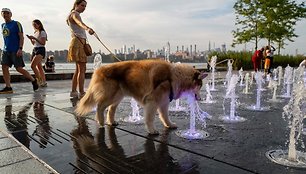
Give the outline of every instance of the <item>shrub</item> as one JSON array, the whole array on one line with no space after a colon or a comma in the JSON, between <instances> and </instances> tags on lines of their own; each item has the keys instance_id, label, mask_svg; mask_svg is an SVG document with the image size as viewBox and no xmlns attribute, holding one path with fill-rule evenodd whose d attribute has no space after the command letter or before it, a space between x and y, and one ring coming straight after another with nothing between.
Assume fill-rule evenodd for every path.
<instances>
[{"instance_id":1,"label":"shrub","mask_svg":"<svg viewBox=\"0 0 306 174\"><path fill-rule=\"evenodd\" d=\"M209 58L215 55L219 58L217 58L217 66L227 66L227 59L233 59L234 61L233 65L233 69L238 70L242 67L245 70L249 70L253 69L253 64L251 60L253 53L248 51L239 51L241 52L235 51L228 51L226 52L211 52L208 56L210 57ZM299 63L305 58L301 55L294 56L290 55L274 55L273 64L274 67L280 66L285 67L289 64L292 67L296 67L300 64ZM225 61L219 65L218 62L222 62L222 61Z\"/></svg>"}]
</instances>

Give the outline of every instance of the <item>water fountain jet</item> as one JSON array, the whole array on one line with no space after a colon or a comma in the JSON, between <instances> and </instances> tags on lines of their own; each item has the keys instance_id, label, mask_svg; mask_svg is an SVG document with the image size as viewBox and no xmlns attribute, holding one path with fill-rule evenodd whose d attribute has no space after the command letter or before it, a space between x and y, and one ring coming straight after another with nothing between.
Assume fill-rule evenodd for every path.
<instances>
[{"instance_id":1,"label":"water fountain jet","mask_svg":"<svg viewBox=\"0 0 306 174\"><path fill-rule=\"evenodd\" d=\"M206 96L206 100L200 102L203 103L208 103L206 104L216 103L216 101L214 101L210 92L210 88L209 84L206 84L206 89L207 95Z\"/></svg>"},{"instance_id":2,"label":"water fountain jet","mask_svg":"<svg viewBox=\"0 0 306 174\"><path fill-rule=\"evenodd\" d=\"M264 80L263 79L263 74L262 72L258 72L255 74L255 78L257 86L257 90L256 105L249 106L245 107L250 110L257 111L269 111L270 109L270 107L266 106L268 107L262 107L261 104L261 98L262 84Z\"/></svg>"},{"instance_id":3,"label":"water fountain jet","mask_svg":"<svg viewBox=\"0 0 306 174\"><path fill-rule=\"evenodd\" d=\"M175 99L175 106L173 107L174 106L169 107L169 111L179 112L180 111L186 111L187 108L181 105L181 99L177 99L176 101Z\"/></svg>"},{"instance_id":4,"label":"water fountain jet","mask_svg":"<svg viewBox=\"0 0 306 174\"><path fill-rule=\"evenodd\" d=\"M215 87L215 70L217 58L217 56L212 56L210 63L211 68L212 70L211 74L212 78L212 85L210 91L218 91Z\"/></svg>"},{"instance_id":5,"label":"water fountain jet","mask_svg":"<svg viewBox=\"0 0 306 174\"><path fill-rule=\"evenodd\" d=\"M143 124L144 122L144 117L140 115L139 108L135 99L133 98L131 98L130 103L132 108L132 112L126 117L121 119L121 121L135 124Z\"/></svg>"},{"instance_id":6,"label":"water fountain jet","mask_svg":"<svg viewBox=\"0 0 306 174\"><path fill-rule=\"evenodd\" d=\"M303 120L306 116L305 112L301 111L304 109L302 107L306 105L306 88L301 79L293 86L292 96L288 104L283 108L284 112L283 111L283 116L287 116L289 123L290 132L289 135L289 141L288 150L271 150L266 153L266 157L275 163L287 166L293 167L306 168L306 152L302 152L297 150L298 143L300 143L302 148L306 148L305 147L304 143L301 138L300 139L303 129Z\"/></svg>"},{"instance_id":7,"label":"water fountain jet","mask_svg":"<svg viewBox=\"0 0 306 174\"><path fill-rule=\"evenodd\" d=\"M242 122L246 120L245 118L238 116L235 114L236 104L236 98L235 89L237 82L238 84L239 77L236 75L232 75L230 82L229 89L228 87L226 96L229 96L231 98L230 109L230 115L221 116L220 119L224 121L225 122L231 122L229 123L236 122Z\"/></svg>"},{"instance_id":8,"label":"water fountain jet","mask_svg":"<svg viewBox=\"0 0 306 174\"><path fill-rule=\"evenodd\" d=\"M209 136L209 133L205 132L206 131L196 129L196 119L197 119L202 123L202 127L206 128L206 120L207 118L211 118L211 116L205 112L202 111L199 106L195 99L194 95L189 94L191 93L187 93L184 95L188 98L187 99L189 105L190 113L190 128L186 130L180 130L176 131L176 134L180 137L191 140L202 139L203 139Z\"/></svg>"}]
</instances>

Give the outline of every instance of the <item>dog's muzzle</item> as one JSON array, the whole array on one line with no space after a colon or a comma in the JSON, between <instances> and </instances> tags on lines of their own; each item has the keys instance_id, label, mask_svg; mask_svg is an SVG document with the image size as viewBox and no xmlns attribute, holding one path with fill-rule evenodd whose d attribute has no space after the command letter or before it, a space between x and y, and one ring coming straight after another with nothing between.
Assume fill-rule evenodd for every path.
<instances>
[{"instance_id":1,"label":"dog's muzzle","mask_svg":"<svg viewBox=\"0 0 306 174\"><path fill-rule=\"evenodd\" d=\"M202 100L201 99L200 95L199 95L195 93L195 99L198 101Z\"/></svg>"}]
</instances>

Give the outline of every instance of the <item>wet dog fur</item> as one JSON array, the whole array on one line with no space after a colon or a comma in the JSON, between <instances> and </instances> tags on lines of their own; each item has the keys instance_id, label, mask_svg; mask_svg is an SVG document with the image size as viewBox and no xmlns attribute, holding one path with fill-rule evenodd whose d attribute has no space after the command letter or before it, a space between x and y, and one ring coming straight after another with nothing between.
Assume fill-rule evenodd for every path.
<instances>
[{"instance_id":1,"label":"wet dog fur","mask_svg":"<svg viewBox=\"0 0 306 174\"><path fill-rule=\"evenodd\" d=\"M160 60L143 60L139 61L125 61L103 66L97 69L93 74L87 91L84 97L80 101L77 106L76 111L78 115L82 116L92 111L93 107L97 105L96 119L100 126L104 127L104 111L108 106L108 112L106 118L106 125L116 125L115 118L115 111L121 100L126 96L132 97L142 106L144 110L145 125L149 134L158 134L158 133L153 124L155 119L156 111L158 111L160 119L163 124L166 128L177 128L176 124L171 122L168 117L168 110L169 104L172 99L178 99L182 93L187 92L194 93L195 99L200 100L200 89L202 85L202 79L208 74L203 74L189 65L176 63L175 64Z\"/></svg>"}]
</instances>

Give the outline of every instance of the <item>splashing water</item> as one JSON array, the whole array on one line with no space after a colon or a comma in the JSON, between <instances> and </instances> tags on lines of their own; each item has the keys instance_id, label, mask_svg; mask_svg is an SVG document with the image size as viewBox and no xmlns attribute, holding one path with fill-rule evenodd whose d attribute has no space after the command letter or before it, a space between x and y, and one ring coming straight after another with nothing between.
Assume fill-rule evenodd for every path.
<instances>
[{"instance_id":1,"label":"splashing water","mask_svg":"<svg viewBox=\"0 0 306 174\"><path fill-rule=\"evenodd\" d=\"M203 139L209 136L209 133L206 132L202 130L197 130L196 127L196 119L197 119L202 123L202 127L205 128L206 128L206 118L211 118L211 116L205 112L201 110L198 104L195 99L194 95L191 94L191 93L187 93L184 95L188 98L187 99L189 105L190 113L190 128L186 130L180 130L176 132L177 135L183 138L191 140L196 139Z\"/></svg>"},{"instance_id":2,"label":"splashing water","mask_svg":"<svg viewBox=\"0 0 306 174\"><path fill-rule=\"evenodd\" d=\"M239 72L240 86L244 86L246 84L243 84L244 77L243 73L243 69L241 66L241 70L240 68Z\"/></svg>"},{"instance_id":3,"label":"splashing water","mask_svg":"<svg viewBox=\"0 0 306 174\"><path fill-rule=\"evenodd\" d=\"M254 78L255 74L254 70L253 72L251 72L250 85L254 84L253 83Z\"/></svg>"},{"instance_id":4,"label":"splashing water","mask_svg":"<svg viewBox=\"0 0 306 174\"><path fill-rule=\"evenodd\" d=\"M210 92L210 87L208 83L206 85L206 89L207 95L206 96L206 100L200 102L202 103L206 103L211 104L212 103L216 103L216 101L214 101L212 96Z\"/></svg>"},{"instance_id":5,"label":"splashing water","mask_svg":"<svg viewBox=\"0 0 306 174\"><path fill-rule=\"evenodd\" d=\"M301 111L300 105L301 105L302 100L305 100L306 92L305 88L303 84L299 84L301 85L297 86L298 91L295 91L301 94L293 94L295 95L283 109L284 109L284 113L283 114L287 115L288 119L292 119L290 122L290 127L291 127L290 131L289 144L288 159L291 161L297 161L296 144L300 136L303 129L303 122L304 116Z\"/></svg>"},{"instance_id":6,"label":"splashing water","mask_svg":"<svg viewBox=\"0 0 306 174\"><path fill-rule=\"evenodd\" d=\"M182 111L186 111L187 108L181 105L181 103L180 99L176 99L178 100L175 100L175 104L174 108L173 106L169 108L169 111L176 111L174 112Z\"/></svg>"},{"instance_id":7,"label":"splashing water","mask_svg":"<svg viewBox=\"0 0 306 174\"><path fill-rule=\"evenodd\" d=\"M250 77L249 73L246 73L245 78L245 89L243 91L244 94L251 94L250 90L249 92Z\"/></svg>"},{"instance_id":8,"label":"splashing water","mask_svg":"<svg viewBox=\"0 0 306 174\"><path fill-rule=\"evenodd\" d=\"M277 81L277 75L278 69L276 68L272 70L274 71L272 72L273 74L273 80L276 81Z\"/></svg>"},{"instance_id":9,"label":"splashing water","mask_svg":"<svg viewBox=\"0 0 306 174\"><path fill-rule=\"evenodd\" d=\"M232 74L232 68L233 70L232 64L233 64L232 60L229 59L227 63L228 66L228 70L226 76L226 82L225 83L227 86L228 88Z\"/></svg>"},{"instance_id":10,"label":"splashing water","mask_svg":"<svg viewBox=\"0 0 306 174\"><path fill-rule=\"evenodd\" d=\"M278 74L279 72L278 77L278 86L282 85L281 84L281 83L283 76L283 70L281 66L277 66L279 67L277 68L278 70Z\"/></svg>"},{"instance_id":11,"label":"splashing water","mask_svg":"<svg viewBox=\"0 0 306 174\"><path fill-rule=\"evenodd\" d=\"M270 84L271 82L271 87L273 91L273 94L271 99L269 99L269 102L281 102L284 100L279 99L278 100L276 96L277 88L277 84L278 86L277 81L271 79Z\"/></svg>"},{"instance_id":12,"label":"splashing water","mask_svg":"<svg viewBox=\"0 0 306 174\"><path fill-rule=\"evenodd\" d=\"M237 82L238 84L239 78L238 76L234 74L234 75L231 76L229 82L226 92L226 94L224 98L230 98L235 97L233 98L238 98L238 97L235 93L235 89ZM232 94L234 95L233 97ZM231 92L233 91L233 93Z\"/></svg>"},{"instance_id":13,"label":"splashing water","mask_svg":"<svg viewBox=\"0 0 306 174\"><path fill-rule=\"evenodd\" d=\"M211 72L212 78L212 85L210 90L213 91L217 91L217 89L215 87L215 70L217 58L217 56L212 56L210 63L210 65L212 69L212 74Z\"/></svg>"},{"instance_id":14,"label":"splashing water","mask_svg":"<svg viewBox=\"0 0 306 174\"><path fill-rule=\"evenodd\" d=\"M266 87L271 88L272 88L272 83L273 79L271 78L271 74L267 74L266 79L267 82L268 80L268 86Z\"/></svg>"},{"instance_id":15,"label":"splashing water","mask_svg":"<svg viewBox=\"0 0 306 174\"><path fill-rule=\"evenodd\" d=\"M129 114L129 116L122 119L123 122L125 122L137 124L142 124L144 121L143 122L144 118L144 117L140 115L139 108L135 99L131 98L130 103L132 108L132 112L133 113Z\"/></svg>"},{"instance_id":16,"label":"splashing water","mask_svg":"<svg viewBox=\"0 0 306 174\"><path fill-rule=\"evenodd\" d=\"M257 111L266 111L270 110L270 107L269 106L265 107L262 107L261 104L261 98L262 84L264 80L263 79L263 74L262 72L258 72L255 74L255 78L257 86L257 92L256 101L256 105L249 106L245 107L250 110Z\"/></svg>"},{"instance_id":17,"label":"splashing water","mask_svg":"<svg viewBox=\"0 0 306 174\"><path fill-rule=\"evenodd\" d=\"M283 109L284 110L283 115L285 117L289 120L289 127L290 129L288 150L275 150L267 152L266 155L269 159L276 163L287 166L306 168L306 153L297 150L296 147L300 144L302 149L305 149L305 145L301 137L301 134L303 130L303 120L306 116L305 112L303 112L303 105L305 108L306 102L306 88L302 79L303 78L299 78L296 82L293 87L292 96L289 102ZM297 70L300 71L298 76L303 77L299 74L303 74L304 70Z\"/></svg>"},{"instance_id":18,"label":"splashing water","mask_svg":"<svg viewBox=\"0 0 306 174\"><path fill-rule=\"evenodd\" d=\"M288 65L285 69L284 80L284 84L286 84L286 93L280 96L286 98L290 98L291 96L291 86L293 82L293 68Z\"/></svg>"},{"instance_id":19,"label":"splashing water","mask_svg":"<svg viewBox=\"0 0 306 174\"><path fill-rule=\"evenodd\" d=\"M232 75L229 87L226 93L226 96L230 96L231 100L230 109L230 115L221 116L220 119L224 121L225 122L242 122L246 120L246 119L235 115L236 103L236 98L235 89L237 82L238 84L239 77L236 75Z\"/></svg>"},{"instance_id":20,"label":"splashing water","mask_svg":"<svg viewBox=\"0 0 306 174\"><path fill-rule=\"evenodd\" d=\"M93 68L94 70L98 69L101 65L102 67L102 58L101 54L97 54L94 56L94 60L93 65L94 63Z\"/></svg>"}]
</instances>

